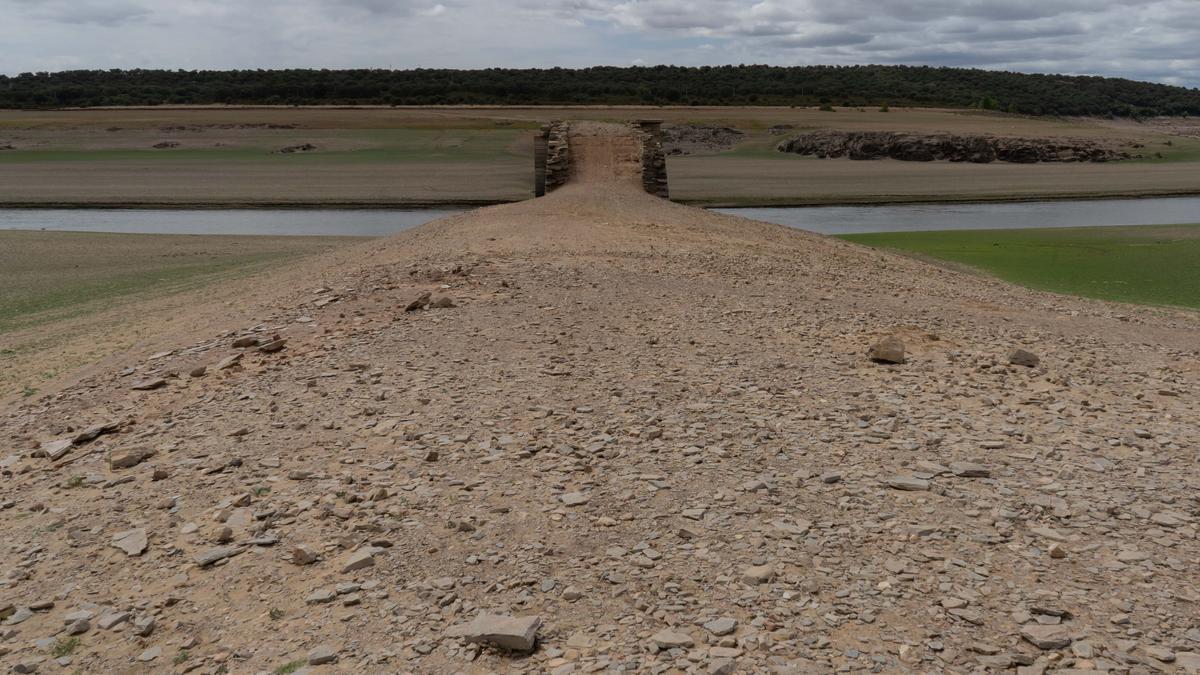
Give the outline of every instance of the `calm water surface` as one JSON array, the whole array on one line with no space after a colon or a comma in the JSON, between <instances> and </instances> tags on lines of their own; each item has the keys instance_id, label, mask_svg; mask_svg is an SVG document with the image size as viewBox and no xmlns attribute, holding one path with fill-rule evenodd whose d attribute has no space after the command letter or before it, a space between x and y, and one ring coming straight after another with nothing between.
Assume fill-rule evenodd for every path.
<instances>
[{"instance_id":1,"label":"calm water surface","mask_svg":"<svg viewBox=\"0 0 1200 675\"><path fill-rule=\"evenodd\" d=\"M460 211L427 209L409 210L355 210L291 209L105 210L85 209L57 210L23 209L0 209L0 229L44 230L157 234L222 235L311 235L382 236L393 234Z\"/></svg>"},{"instance_id":2,"label":"calm water surface","mask_svg":"<svg viewBox=\"0 0 1200 675\"><path fill-rule=\"evenodd\" d=\"M759 208L719 209L727 213L833 235L861 233L939 230L1041 228L1101 226L1200 224L1200 197L1177 198L958 204L900 205L849 207Z\"/></svg>"},{"instance_id":3,"label":"calm water surface","mask_svg":"<svg viewBox=\"0 0 1200 675\"><path fill-rule=\"evenodd\" d=\"M1200 223L1200 197L976 204L893 205L883 206L719 209L728 213L833 235L857 233L903 231L1174 224ZM381 236L393 234L460 211L453 210L311 210L307 209L197 210L44 210L0 209L0 229L47 230L159 234L319 235Z\"/></svg>"}]
</instances>

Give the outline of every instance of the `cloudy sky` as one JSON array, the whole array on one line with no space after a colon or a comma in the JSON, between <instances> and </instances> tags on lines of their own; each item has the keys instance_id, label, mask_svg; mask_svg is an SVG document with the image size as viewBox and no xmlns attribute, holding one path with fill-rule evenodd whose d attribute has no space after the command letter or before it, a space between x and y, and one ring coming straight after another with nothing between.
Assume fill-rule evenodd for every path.
<instances>
[{"instance_id":1,"label":"cloudy sky","mask_svg":"<svg viewBox=\"0 0 1200 675\"><path fill-rule=\"evenodd\" d=\"M1200 87L1200 0L352 0L0 0L0 73L87 68L449 67L763 63L786 65L810 64L901 63L1110 75Z\"/></svg>"}]
</instances>

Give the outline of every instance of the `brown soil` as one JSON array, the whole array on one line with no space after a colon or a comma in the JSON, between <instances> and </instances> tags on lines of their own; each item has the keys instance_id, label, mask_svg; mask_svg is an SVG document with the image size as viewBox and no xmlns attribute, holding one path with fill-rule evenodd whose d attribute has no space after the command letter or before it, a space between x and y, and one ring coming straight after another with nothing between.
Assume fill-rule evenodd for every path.
<instances>
[{"instance_id":1,"label":"brown soil","mask_svg":"<svg viewBox=\"0 0 1200 675\"><path fill-rule=\"evenodd\" d=\"M1118 672L1185 671L1200 659L1194 560L1199 559L1197 316L1037 293L796 230L677 206L639 191L636 144L616 130L590 124L574 129L572 182L544 199L461 214L390 238L343 249L187 309L204 323L181 326L97 366L60 391L9 407L0 421L9 448L0 497L0 605L28 619L4 628L0 665L43 662L40 672L57 670L48 651L76 611L90 612L68 666L86 672L269 672L327 646L337 660L321 672L489 673L494 672L974 672L1029 667ZM476 648L446 633L482 611L542 617L539 648L529 656ZM57 460L35 457L34 446L107 421L120 429L76 446ZM894 333L911 346L904 365L873 364L864 353L877 338ZM131 555L111 545L115 534L141 528L149 539L145 552ZM141 446L157 453L134 468L111 469L107 459ZM233 348L236 337L287 338L278 353ZM236 555L202 568L195 559L225 539ZM455 307L404 311L424 293L452 298ZM1009 365L1005 355L1017 346L1041 356L1036 369ZM362 551L375 553L369 565L346 572L343 564ZM105 629L99 620L124 610L131 620ZM241 363L220 372L213 365L239 352ZM161 388L135 392L133 384L159 379ZM300 566L302 544L320 559Z\"/></svg>"}]
</instances>

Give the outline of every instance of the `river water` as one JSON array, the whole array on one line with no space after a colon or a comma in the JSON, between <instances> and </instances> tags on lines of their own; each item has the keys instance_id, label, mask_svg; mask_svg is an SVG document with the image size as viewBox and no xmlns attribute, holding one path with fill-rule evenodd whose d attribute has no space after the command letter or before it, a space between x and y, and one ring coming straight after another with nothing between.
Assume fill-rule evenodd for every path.
<instances>
[{"instance_id":1,"label":"river water","mask_svg":"<svg viewBox=\"0 0 1200 675\"><path fill-rule=\"evenodd\" d=\"M719 211L833 235L871 232L1093 226L1108 226L1200 223L1200 197L997 203L723 209ZM0 229L45 230L157 234L293 235L387 236L459 211L451 210L282 209L112 210L72 209L66 210L0 209Z\"/></svg>"},{"instance_id":2,"label":"river water","mask_svg":"<svg viewBox=\"0 0 1200 675\"><path fill-rule=\"evenodd\" d=\"M0 229L42 230L152 234L225 235L326 235L375 237L393 234L460 211L428 209L405 210L337 209L183 209L176 210L107 209L0 209Z\"/></svg>"},{"instance_id":3,"label":"river water","mask_svg":"<svg viewBox=\"0 0 1200 675\"><path fill-rule=\"evenodd\" d=\"M1200 197L990 203L815 207L791 208L753 208L719 209L723 212L832 235L878 232L984 229L1047 228L1097 226L1168 225L1200 223Z\"/></svg>"}]
</instances>

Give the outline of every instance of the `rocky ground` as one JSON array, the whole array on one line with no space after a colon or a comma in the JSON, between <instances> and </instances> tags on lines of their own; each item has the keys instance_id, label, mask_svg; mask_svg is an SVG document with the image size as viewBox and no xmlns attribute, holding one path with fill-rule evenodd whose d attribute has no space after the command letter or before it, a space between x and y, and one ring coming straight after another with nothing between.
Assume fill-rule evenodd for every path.
<instances>
[{"instance_id":1,"label":"rocky ground","mask_svg":"<svg viewBox=\"0 0 1200 675\"><path fill-rule=\"evenodd\" d=\"M847 157L852 160L896 159L902 161L937 161L966 162L979 164L998 161L1025 164L1044 162L1109 162L1143 157L1135 151L1143 146L1137 143L1116 144L1111 141L1075 138L1023 138L980 135L924 134L881 131L863 132L846 132L822 130L797 135L779 144L778 151L818 157L823 159Z\"/></svg>"},{"instance_id":2,"label":"rocky ground","mask_svg":"<svg viewBox=\"0 0 1200 675\"><path fill-rule=\"evenodd\" d=\"M731 127L718 125L678 124L667 124L662 129L663 144L665 153L672 156L683 156L697 154L712 154L734 149L745 137L745 132Z\"/></svg>"},{"instance_id":3,"label":"rocky ground","mask_svg":"<svg viewBox=\"0 0 1200 675\"><path fill-rule=\"evenodd\" d=\"M99 370L57 393L13 405L0 416L0 666L13 672L450 673L1196 672L1200 669L1198 344L1196 315L1045 295L799 231L674 205L639 192L636 149L606 128L577 125L571 140L577 179L544 199L471 212L330 256L288 276L308 283L246 288L255 322L208 326Z\"/></svg>"}]
</instances>

